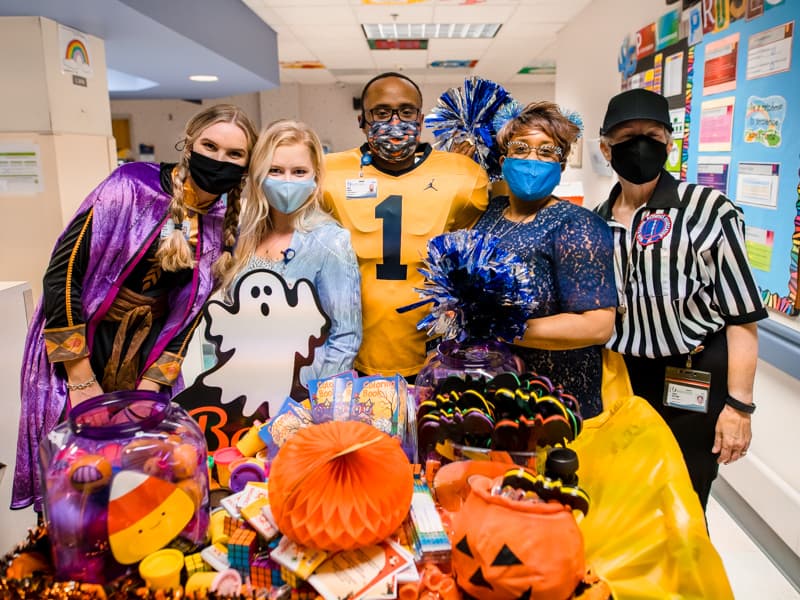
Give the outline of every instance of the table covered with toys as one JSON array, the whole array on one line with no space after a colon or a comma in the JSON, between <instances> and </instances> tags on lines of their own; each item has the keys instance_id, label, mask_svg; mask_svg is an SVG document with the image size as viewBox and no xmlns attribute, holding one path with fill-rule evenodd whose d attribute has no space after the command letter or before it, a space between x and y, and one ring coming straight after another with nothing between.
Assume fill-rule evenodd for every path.
<instances>
[{"instance_id":1,"label":"table covered with toys","mask_svg":"<svg viewBox=\"0 0 800 600\"><path fill-rule=\"evenodd\" d=\"M505 372L486 377L448 377L421 394L399 377L358 378L353 372L315 382L308 402L286 401L277 415L243 433L236 445L208 453L200 428L178 405L157 394L142 391L104 395L79 405L42 445L42 475L46 490L44 524L4 559L0 595L11 598L370 598L587 599L732 597L723 567L707 536L703 516L670 431L646 402L631 395L619 358L609 354L604 396L615 398L599 416L582 422L577 405L561 388L538 374Z\"/></svg>"},{"instance_id":2,"label":"table covered with toys","mask_svg":"<svg viewBox=\"0 0 800 600\"><path fill-rule=\"evenodd\" d=\"M308 382L306 398L280 398L265 420L257 420L258 377L265 378L263 363L254 361L253 398L219 405L228 423L248 423L224 438L203 429L181 402L150 391L117 392L90 399L75 407L42 443L43 525L3 559L0 598L262 598L502 600L733 598L723 566L708 537L703 513L671 431L645 400L633 396L623 360L612 352L604 355L602 394L605 410L584 422L577 400L544 373L525 372L501 341L521 336L532 300L529 272L491 239L458 231L430 241L423 302L434 305L420 326L446 339L410 388L403 377L360 376L351 371ZM465 359L447 362L449 353Z\"/></svg>"}]
</instances>

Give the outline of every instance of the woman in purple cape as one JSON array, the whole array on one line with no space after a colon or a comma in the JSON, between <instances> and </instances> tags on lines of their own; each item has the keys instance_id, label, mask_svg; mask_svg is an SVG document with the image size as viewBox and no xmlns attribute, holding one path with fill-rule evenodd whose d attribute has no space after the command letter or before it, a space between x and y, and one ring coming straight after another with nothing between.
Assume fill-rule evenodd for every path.
<instances>
[{"instance_id":1,"label":"woman in purple cape","mask_svg":"<svg viewBox=\"0 0 800 600\"><path fill-rule=\"evenodd\" d=\"M240 197L252 148L258 134L247 116L234 105L218 104L201 111L188 121L183 137L180 161L176 164L132 163L119 167L88 196L57 241L45 275L43 297L30 324L23 361L21 384L21 412L11 508L23 508L34 502L39 511L42 493L37 465L39 443L61 419L66 409L101 393L130 389L167 390L182 385L180 370L186 347L204 304L222 273L228 268L239 222Z\"/></svg>"}]
</instances>

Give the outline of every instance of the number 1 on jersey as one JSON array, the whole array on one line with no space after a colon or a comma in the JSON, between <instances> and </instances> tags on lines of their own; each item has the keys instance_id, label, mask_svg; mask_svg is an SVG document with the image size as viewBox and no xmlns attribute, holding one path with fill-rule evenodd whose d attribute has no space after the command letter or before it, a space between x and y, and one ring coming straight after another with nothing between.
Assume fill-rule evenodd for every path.
<instances>
[{"instance_id":1,"label":"number 1 on jersey","mask_svg":"<svg viewBox=\"0 0 800 600\"><path fill-rule=\"evenodd\" d=\"M407 265L400 263L401 250L402 204L402 195L390 195L375 207L375 218L383 220L383 262L376 265L376 278L384 280L405 280L407 275Z\"/></svg>"}]
</instances>

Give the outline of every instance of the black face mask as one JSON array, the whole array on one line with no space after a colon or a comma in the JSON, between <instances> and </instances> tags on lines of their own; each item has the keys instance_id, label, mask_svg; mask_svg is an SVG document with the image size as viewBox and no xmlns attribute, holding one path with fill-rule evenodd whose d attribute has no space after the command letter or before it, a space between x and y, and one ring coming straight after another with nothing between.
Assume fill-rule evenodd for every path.
<instances>
[{"instance_id":1,"label":"black face mask","mask_svg":"<svg viewBox=\"0 0 800 600\"><path fill-rule=\"evenodd\" d=\"M625 141L611 146L611 165L615 172L628 181L635 184L642 184L654 180L659 174L667 159L667 144L645 135L639 135Z\"/></svg>"},{"instance_id":2,"label":"black face mask","mask_svg":"<svg viewBox=\"0 0 800 600\"><path fill-rule=\"evenodd\" d=\"M230 162L216 160L192 151L189 160L189 170L193 181L199 188L208 193L218 195L228 192L240 183L246 171L246 167Z\"/></svg>"}]
</instances>

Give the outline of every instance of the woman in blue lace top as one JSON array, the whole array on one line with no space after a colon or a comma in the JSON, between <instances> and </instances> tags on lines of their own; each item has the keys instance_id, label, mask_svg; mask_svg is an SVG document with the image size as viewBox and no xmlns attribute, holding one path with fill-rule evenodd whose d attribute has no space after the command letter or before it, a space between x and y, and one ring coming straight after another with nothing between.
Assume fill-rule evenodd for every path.
<instances>
[{"instance_id":1,"label":"woman in blue lace top","mask_svg":"<svg viewBox=\"0 0 800 600\"><path fill-rule=\"evenodd\" d=\"M253 150L240 226L240 236L234 251L234 263L223 284L224 293L229 294L243 275L255 269L268 269L279 274L291 287L301 277L312 283L318 295L321 309L330 318L330 329L323 345L315 350L313 363L300 371L300 382L305 386L309 380L326 377L351 368L362 339L360 281L357 261L350 242L350 234L320 207L323 179L323 153L317 134L305 123L281 119L262 131Z\"/></svg>"},{"instance_id":2,"label":"woman in blue lace top","mask_svg":"<svg viewBox=\"0 0 800 600\"><path fill-rule=\"evenodd\" d=\"M529 105L515 118L506 123L497 136L504 179L510 191L509 195L494 198L475 228L500 238L504 248L517 254L530 265L537 290L537 304L530 316L524 336L513 341L513 350L525 363L527 369L548 377L578 399L584 418L595 416L603 409L600 395L602 368L601 349L612 333L617 298L614 279L612 235L606 223L588 210L553 196L552 192L558 184L572 145L580 133L579 127L562 114L558 106L550 102L537 102Z\"/></svg>"}]
</instances>

